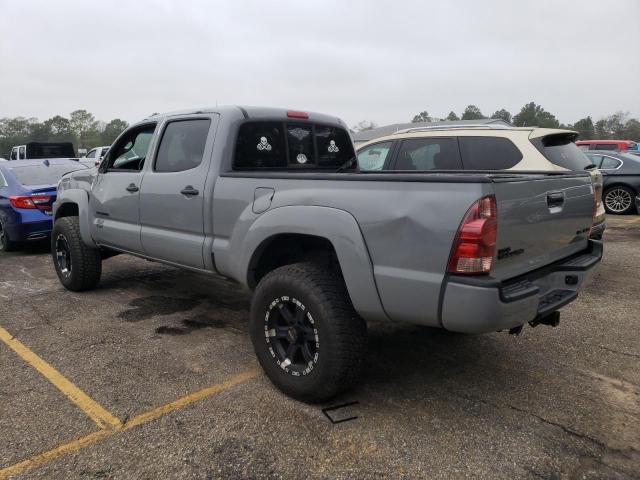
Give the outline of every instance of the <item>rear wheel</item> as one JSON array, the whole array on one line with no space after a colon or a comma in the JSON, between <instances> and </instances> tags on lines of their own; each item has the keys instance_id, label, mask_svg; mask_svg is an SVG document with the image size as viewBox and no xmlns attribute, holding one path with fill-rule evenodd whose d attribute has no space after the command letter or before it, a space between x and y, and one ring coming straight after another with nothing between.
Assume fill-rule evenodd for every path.
<instances>
[{"instance_id":1,"label":"rear wheel","mask_svg":"<svg viewBox=\"0 0 640 480\"><path fill-rule=\"evenodd\" d=\"M62 217L55 221L51 237L51 249L54 265L59 279L65 288L74 291L81 291L90 289L96 286L100 279L101 273L101 258L100 251L86 245L81 238L78 217Z\"/></svg>"},{"instance_id":2,"label":"rear wheel","mask_svg":"<svg viewBox=\"0 0 640 480\"><path fill-rule=\"evenodd\" d=\"M17 243L10 240L2 222L0 222L0 251L14 251L17 247Z\"/></svg>"},{"instance_id":3,"label":"rear wheel","mask_svg":"<svg viewBox=\"0 0 640 480\"><path fill-rule=\"evenodd\" d=\"M634 202L635 192L631 189L625 186L618 185L607 190L604 194L603 200L606 211L612 214L626 214L632 212L634 208Z\"/></svg>"},{"instance_id":4,"label":"rear wheel","mask_svg":"<svg viewBox=\"0 0 640 480\"><path fill-rule=\"evenodd\" d=\"M366 347L366 324L353 309L342 277L336 272L313 263L299 263L278 268L267 275L258 284L252 301L250 331L253 344L259 361L271 381L286 394L296 399L307 402L322 402L349 388L359 379Z\"/></svg>"}]
</instances>

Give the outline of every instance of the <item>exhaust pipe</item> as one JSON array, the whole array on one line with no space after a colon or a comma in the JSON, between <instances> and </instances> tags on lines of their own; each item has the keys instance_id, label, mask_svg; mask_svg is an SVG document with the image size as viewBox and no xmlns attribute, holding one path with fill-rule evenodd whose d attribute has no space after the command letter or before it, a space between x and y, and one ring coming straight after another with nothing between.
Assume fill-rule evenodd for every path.
<instances>
[{"instance_id":1,"label":"exhaust pipe","mask_svg":"<svg viewBox=\"0 0 640 480\"><path fill-rule=\"evenodd\" d=\"M39 240L44 239L48 236L47 235L46 233L36 233L34 234L30 234L27 238L27 240Z\"/></svg>"},{"instance_id":2,"label":"exhaust pipe","mask_svg":"<svg viewBox=\"0 0 640 480\"><path fill-rule=\"evenodd\" d=\"M555 311L543 317L534 319L533 321L529 322L530 327L535 327L540 324L555 327L559 326L560 320L560 311Z\"/></svg>"}]
</instances>

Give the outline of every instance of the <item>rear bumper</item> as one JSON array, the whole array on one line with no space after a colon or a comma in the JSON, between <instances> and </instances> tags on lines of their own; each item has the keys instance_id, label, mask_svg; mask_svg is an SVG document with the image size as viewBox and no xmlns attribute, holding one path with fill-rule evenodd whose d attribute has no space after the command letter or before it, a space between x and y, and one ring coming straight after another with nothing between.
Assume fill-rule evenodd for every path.
<instances>
[{"instance_id":1,"label":"rear bumper","mask_svg":"<svg viewBox=\"0 0 640 480\"><path fill-rule=\"evenodd\" d=\"M13 241L24 241L44 239L51 233L52 227L52 220L45 220L34 222L13 224L5 226L9 239Z\"/></svg>"},{"instance_id":2,"label":"rear bumper","mask_svg":"<svg viewBox=\"0 0 640 480\"><path fill-rule=\"evenodd\" d=\"M636 213L640 214L640 196L637 196L635 199Z\"/></svg>"},{"instance_id":3,"label":"rear bumper","mask_svg":"<svg viewBox=\"0 0 640 480\"><path fill-rule=\"evenodd\" d=\"M606 220L605 222L604 220L599 223L595 224L591 229L590 238L596 240L601 240L603 236L604 232L606 228Z\"/></svg>"},{"instance_id":4,"label":"rear bumper","mask_svg":"<svg viewBox=\"0 0 640 480\"><path fill-rule=\"evenodd\" d=\"M513 328L548 316L576 298L579 290L590 270L601 261L603 250L602 243L591 239L587 249L570 257L519 277L503 282L490 278L451 276L448 281L442 303L442 325L447 330L465 333L484 333Z\"/></svg>"}]
</instances>

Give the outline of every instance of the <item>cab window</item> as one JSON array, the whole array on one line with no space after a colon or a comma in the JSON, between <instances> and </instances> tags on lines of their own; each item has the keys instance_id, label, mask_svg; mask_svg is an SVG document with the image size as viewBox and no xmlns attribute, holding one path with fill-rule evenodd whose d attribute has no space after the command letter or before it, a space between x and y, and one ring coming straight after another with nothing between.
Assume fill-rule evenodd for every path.
<instances>
[{"instance_id":1,"label":"cab window","mask_svg":"<svg viewBox=\"0 0 640 480\"><path fill-rule=\"evenodd\" d=\"M168 124L161 139L155 164L155 171L160 172L177 172L189 170L195 168L200 165L202 161L209 128L211 123L209 119L195 119L191 120L186 120L174 121Z\"/></svg>"},{"instance_id":2,"label":"cab window","mask_svg":"<svg viewBox=\"0 0 640 480\"><path fill-rule=\"evenodd\" d=\"M383 170L392 149L393 142L389 141L390 142L384 142L371 145L359 150L357 156L358 165L361 171L381 171Z\"/></svg>"},{"instance_id":3,"label":"cab window","mask_svg":"<svg viewBox=\"0 0 640 480\"><path fill-rule=\"evenodd\" d=\"M142 170L149 148L155 128L154 124L137 127L132 129L124 135L114 147L110 153L107 168L108 171L138 171Z\"/></svg>"},{"instance_id":4,"label":"cab window","mask_svg":"<svg viewBox=\"0 0 640 480\"><path fill-rule=\"evenodd\" d=\"M617 144L596 144L596 150L618 150L619 148Z\"/></svg>"},{"instance_id":5,"label":"cab window","mask_svg":"<svg viewBox=\"0 0 640 480\"><path fill-rule=\"evenodd\" d=\"M600 168L604 170L612 170L616 169L620 166L622 162L621 161L611 157L607 156L603 156L602 162Z\"/></svg>"},{"instance_id":6,"label":"cab window","mask_svg":"<svg viewBox=\"0 0 640 480\"><path fill-rule=\"evenodd\" d=\"M463 169L458 150L456 138L450 137L448 138L425 138L404 140L401 145L396 163L395 170L419 171L442 170L458 170Z\"/></svg>"}]
</instances>

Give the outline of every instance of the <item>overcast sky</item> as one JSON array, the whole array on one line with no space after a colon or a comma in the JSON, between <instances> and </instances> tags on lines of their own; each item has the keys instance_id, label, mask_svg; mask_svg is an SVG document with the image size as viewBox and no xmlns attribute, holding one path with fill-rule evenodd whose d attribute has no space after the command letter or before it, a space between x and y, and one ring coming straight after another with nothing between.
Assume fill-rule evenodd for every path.
<instances>
[{"instance_id":1,"label":"overcast sky","mask_svg":"<svg viewBox=\"0 0 640 480\"><path fill-rule=\"evenodd\" d=\"M140 0L132 1L0 0L0 116L50 117L84 107L105 121L118 117L133 122L155 112L220 104L266 105L312 110L339 115L351 126L364 119L382 124L409 121L418 111L427 110L432 116L443 117L452 109L459 114L468 104L477 104L486 116L503 107L516 114L524 103L534 101L556 115L561 122L569 123L590 114L596 119L622 109L640 117L640 0L372 1L200 1Z\"/></svg>"}]
</instances>

